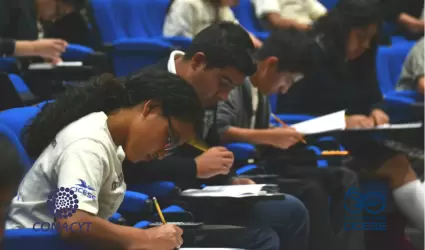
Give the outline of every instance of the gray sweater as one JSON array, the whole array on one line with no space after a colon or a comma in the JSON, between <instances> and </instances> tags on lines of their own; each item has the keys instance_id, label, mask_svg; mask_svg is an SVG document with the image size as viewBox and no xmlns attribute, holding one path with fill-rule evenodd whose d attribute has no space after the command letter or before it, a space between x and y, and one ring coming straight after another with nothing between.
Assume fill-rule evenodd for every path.
<instances>
[{"instance_id":1,"label":"gray sweater","mask_svg":"<svg viewBox=\"0 0 425 250\"><path fill-rule=\"evenodd\" d=\"M418 78L424 75L424 37L417 42L411 50L404 63L403 66L399 81L396 87L397 90L417 90L417 84Z\"/></svg>"},{"instance_id":2,"label":"gray sweater","mask_svg":"<svg viewBox=\"0 0 425 250\"><path fill-rule=\"evenodd\" d=\"M252 86L248 78L247 78L242 86L234 89L229 95L228 100L218 103L216 122L216 127L220 136L231 127L247 128L251 128L251 119L253 111L252 104ZM269 128L270 110L270 105L267 96L259 93L259 102L256 117L255 128L260 129Z\"/></svg>"}]
</instances>

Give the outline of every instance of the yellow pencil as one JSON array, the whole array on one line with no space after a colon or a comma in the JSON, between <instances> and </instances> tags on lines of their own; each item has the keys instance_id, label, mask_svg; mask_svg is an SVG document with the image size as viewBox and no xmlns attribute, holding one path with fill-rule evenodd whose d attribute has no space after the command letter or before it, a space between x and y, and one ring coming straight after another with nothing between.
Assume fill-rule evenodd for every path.
<instances>
[{"instance_id":1,"label":"yellow pencil","mask_svg":"<svg viewBox=\"0 0 425 250\"><path fill-rule=\"evenodd\" d=\"M190 141L189 140L188 144L197 149L204 152L208 150L208 148L202 145L200 145L196 139L194 139Z\"/></svg>"},{"instance_id":2,"label":"yellow pencil","mask_svg":"<svg viewBox=\"0 0 425 250\"><path fill-rule=\"evenodd\" d=\"M328 156L344 155L348 155L350 153L347 151L322 151L321 155Z\"/></svg>"},{"instance_id":3,"label":"yellow pencil","mask_svg":"<svg viewBox=\"0 0 425 250\"><path fill-rule=\"evenodd\" d=\"M158 202L156 198L157 197L153 197L153 200L157 211L163 224L166 224L166 221L164 217Z\"/></svg>"},{"instance_id":4,"label":"yellow pencil","mask_svg":"<svg viewBox=\"0 0 425 250\"><path fill-rule=\"evenodd\" d=\"M273 113L271 113L271 116L279 123L284 127L290 127L285 123L277 116ZM304 140L306 139L301 139L301 142L305 144L306 144L308 143Z\"/></svg>"}]
</instances>

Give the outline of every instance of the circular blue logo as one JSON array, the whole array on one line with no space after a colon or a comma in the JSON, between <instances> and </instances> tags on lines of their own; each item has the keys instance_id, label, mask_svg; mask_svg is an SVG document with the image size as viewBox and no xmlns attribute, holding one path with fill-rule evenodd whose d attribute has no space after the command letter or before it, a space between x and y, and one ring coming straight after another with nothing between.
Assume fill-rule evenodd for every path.
<instances>
[{"instance_id":1,"label":"circular blue logo","mask_svg":"<svg viewBox=\"0 0 425 250\"><path fill-rule=\"evenodd\" d=\"M353 215L363 213L361 212L366 211L367 213L375 215L380 213L385 210L386 204L386 199L384 194L378 191L375 191L363 194L361 192L358 188L349 188L346 193L344 199L344 207L349 213Z\"/></svg>"},{"instance_id":2,"label":"circular blue logo","mask_svg":"<svg viewBox=\"0 0 425 250\"><path fill-rule=\"evenodd\" d=\"M50 211L52 215L56 218L60 218L62 219L71 217L77 211L78 207L78 202L77 196L74 191L73 191L68 188L61 187L56 190L52 191L48 197L47 204Z\"/></svg>"}]
</instances>

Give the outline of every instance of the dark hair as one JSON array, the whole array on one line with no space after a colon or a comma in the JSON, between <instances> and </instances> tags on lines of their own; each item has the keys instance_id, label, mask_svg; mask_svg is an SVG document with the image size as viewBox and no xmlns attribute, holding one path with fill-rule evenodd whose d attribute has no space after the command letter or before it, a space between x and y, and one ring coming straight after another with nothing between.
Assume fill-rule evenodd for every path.
<instances>
[{"instance_id":1,"label":"dark hair","mask_svg":"<svg viewBox=\"0 0 425 250\"><path fill-rule=\"evenodd\" d=\"M18 151L14 145L8 137L4 134L0 134L0 158L1 162L0 167L0 188L16 188L19 184L23 176L24 172L24 166L22 161L20 158Z\"/></svg>"},{"instance_id":2,"label":"dark hair","mask_svg":"<svg viewBox=\"0 0 425 250\"><path fill-rule=\"evenodd\" d=\"M165 71L150 70L126 80L118 80L110 75L103 75L95 78L86 85L69 87L56 101L45 105L41 111L35 118L30 125L25 128L23 136L25 146L27 151L30 156L35 158L39 156L42 152L62 129L71 123L91 113L102 111L108 114L112 111L122 108L135 106L149 100L153 100L159 102L164 116L169 117L174 117L179 120L192 123L196 126L201 123L203 116L203 112L200 101L193 88L178 76Z\"/></svg>"},{"instance_id":3,"label":"dark hair","mask_svg":"<svg viewBox=\"0 0 425 250\"><path fill-rule=\"evenodd\" d=\"M282 72L285 71L291 72L308 73L314 70L316 64L315 62L315 58L312 54L315 42L315 40L305 32L299 31L293 28L289 29L277 29L273 31L258 52L256 56L257 60L264 60L270 57L274 56L278 58L278 70Z\"/></svg>"},{"instance_id":4,"label":"dark hair","mask_svg":"<svg viewBox=\"0 0 425 250\"><path fill-rule=\"evenodd\" d=\"M372 24L381 25L383 20L382 17L382 5L380 0L340 0L336 7L333 9L326 15L318 19L316 23L314 24L312 32L318 35L323 35L322 41L325 47L335 47L334 52L336 52L338 57L345 58L345 55L349 34L353 28L358 28L365 27Z\"/></svg>"},{"instance_id":5,"label":"dark hair","mask_svg":"<svg viewBox=\"0 0 425 250\"><path fill-rule=\"evenodd\" d=\"M253 56L254 46L249 35L240 25L229 22L220 22L209 26L198 33L194 38L192 42L185 51L184 60L190 60L196 53L201 52L205 55L208 68L220 68L231 67L235 68L246 76L252 76L256 71L256 65Z\"/></svg>"}]
</instances>

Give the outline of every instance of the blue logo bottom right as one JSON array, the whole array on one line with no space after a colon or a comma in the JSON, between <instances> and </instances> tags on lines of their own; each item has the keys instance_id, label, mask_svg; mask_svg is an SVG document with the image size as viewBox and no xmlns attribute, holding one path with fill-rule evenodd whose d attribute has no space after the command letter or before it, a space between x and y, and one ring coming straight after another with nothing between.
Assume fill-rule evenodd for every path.
<instances>
[{"instance_id":1,"label":"blue logo bottom right","mask_svg":"<svg viewBox=\"0 0 425 250\"><path fill-rule=\"evenodd\" d=\"M387 219L384 214L387 202L387 196L383 192L379 191L362 192L359 188L352 187L347 190L344 199L344 208L346 212L344 220L344 226L345 230L361 230L378 231L382 231L387 229Z\"/></svg>"}]
</instances>

